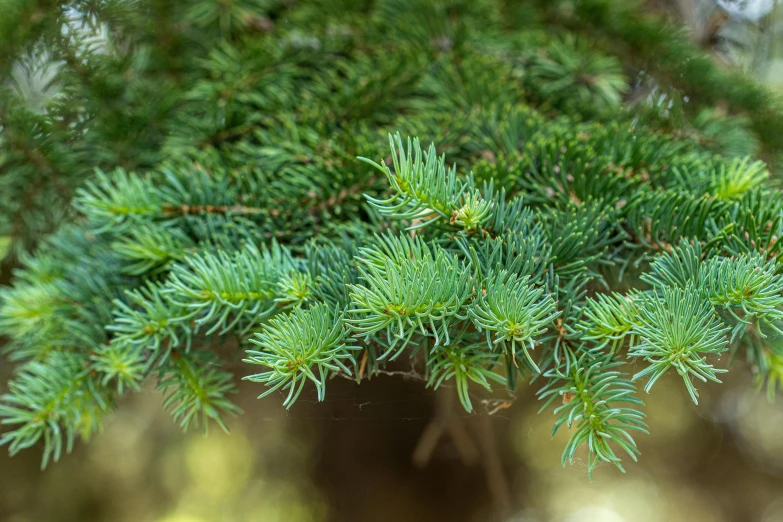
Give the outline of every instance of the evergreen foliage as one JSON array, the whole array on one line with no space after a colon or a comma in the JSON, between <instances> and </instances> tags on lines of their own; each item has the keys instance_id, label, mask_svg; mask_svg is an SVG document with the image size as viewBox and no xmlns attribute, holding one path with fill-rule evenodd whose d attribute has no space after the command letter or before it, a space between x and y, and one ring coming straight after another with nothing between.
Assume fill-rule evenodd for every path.
<instances>
[{"instance_id":1,"label":"evergreen foliage","mask_svg":"<svg viewBox=\"0 0 783 522\"><path fill-rule=\"evenodd\" d=\"M695 403L699 384L725 372L729 353L746 362L771 398L783 381L783 196L769 175L783 149L783 113L772 94L744 78L717 68L681 35L631 2L576 0L509 2L501 0L300 0L84 1L54 4L4 0L0 25L0 65L5 78L0 108L2 233L13 246L7 260L20 263L12 285L0 289L0 331L9 338L7 353L19 365L0 406L5 442L12 453L42 442L45 464L98 430L120 396L152 379L164 393L164 405L183 428L213 423L239 411L229 398L236 387L231 369L246 350L244 372L262 396L280 396L286 409L311 385L323 401L329 378L370 379L401 358L413 358L429 387L451 386L469 413L482 393L533 385L558 429L571 430L563 464L586 451L589 472L604 461L623 469L622 455L637 459L636 435L647 432L637 381L649 392L664 373L676 370ZM27 92L9 78L50 68L48 89ZM30 254L24 251L42 231L57 229Z\"/></svg>"}]
</instances>

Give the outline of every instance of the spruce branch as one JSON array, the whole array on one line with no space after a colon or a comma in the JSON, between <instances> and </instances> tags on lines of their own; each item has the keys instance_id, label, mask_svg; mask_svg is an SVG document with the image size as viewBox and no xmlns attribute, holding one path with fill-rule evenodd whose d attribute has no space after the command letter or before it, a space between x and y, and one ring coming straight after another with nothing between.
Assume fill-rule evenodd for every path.
<instances>
[{"instance_id":1,"label":"spruce branch","mask_svg":"<svg viewBox=\"0 0 783 522\"><path fill-rule=\"evenodd\" d=\"M289 314L273 318L250 342L261 348L257 350L248 350L246 362L263 366L269 370L243 378L250 381L264 383L269 387L259 398L266 396L281 388L289 392L283 404L289 409L300 395L306 382L310 380L315 384L320 402L324 399L327 378L330 372L342 372L350 376L351 372L346 363L356 363L352 352L360 348L352 345L349 331L344 322L342 311L323 304L317 304L308 309L298 308Z\"/></svg>"},{"instance_id":2,"label":"spruce branch","mask_svg":"<svg viewBox=\"0 0 783 522\"><path fill-rule=\"evenodd\" d=\"M113 243L112 248L127 265L122 270L129 275L140 276L149 272L156 273L167 270L171 264L183 258L194 246L193 241L179 229L168 229L149 224L131 228L127 234L119 238Z\"/></svg>"},{"instance_id":3,"label":"spruce branch","mask_svg":"<svg viewBox=\"0 0 783 522\"><path fill-rule=\"evenodd\" d=\"M476 300L470 308L470 316L479 331L485 331L487 344L490 350L499 344L517 366L517 353L521 351L530 367L536 372L540 372L530 352L536 348L535 337L541 335L552 321L560 314L555 308L555 304L550 295L545 294L545 288L530 286L526 277L520 278L514 274L503 271L490 277L483 289L479 292Z\"/></svg>"},{"instance_id":4,"label":"spruce branch","mask_svg":"<svg viewBox=\"0 0 783 522\"><path fill-rule=\"evenodd\" d=\"M552 248L551 257L557 273L563 278L579 275L593 263L601 258L606 249L623 238L623 233L616 224L617 220L614 208L608 208L596 201L589 201L581 205L570 204L562 209L550 209L541 213L539 218L542 223Z\"/></svg>"},{"instance_id":5,"label":"spruce branch","mask_svg":"<svg viewBox=\"0 0 783 522\"><path fill-rule=\"evenodd\" d=\"M628 204L625 213L628 230L643 247L650 249L667 250L683 238L699 239L706 238L716 222L721 222L728 209L725 202L714 199L707 195L698 196L679 190L648 191L637 192Z\"/></svg>"},{"instance_id":6,"label":"spruce branch","mask_svg":"<svg viewBox=\"0 0 783 522\"><path fill-rule=\"evenodd\" d=\"M737 352L743 349L745 357L753 375L757 390L765 390L768 401L773 402L776 396L783 387L783 352L780 335L769 335L762 338L753 327L747 329L744 333L732 347Z\"/></svg>"},{"instance_id":7,"label":"spruce branch","mask_svg":"<svg viewBox=\"0 0 783 522\"><path fill-rule=\"evenodd\" d=\"M77 436L86 440L100 428L103 418L111 406L111 395L95 382L81 363L81 359L77 354L52 353L47 358L27 363L18 369L16 377L9 383L9 392L3 395L0 410L3 425L14 427L0 438L0 443L8 444L10 453L14 454L39 442L43 442L42 469L51 460L58 461L64 451L70 452Z\"/></svg>"},{"instance_id":8,"label":"spruce branch","mask_svg":"<svg viewBox=\"0 0 783 522\"><path fill-rule=\"evenodd\" d=\"M576 100L582 104L579 108L592 110L613 109L620 105L622 93L628 89L620 63L616 58L593 52L587 49L570 34L560 40L556 40L541 53L534 55L529 70L529 74L542 97L561 107Z\"/></svg>"},{"instance_id":9,"label":"spruce branch","mask_svg":"<svg viewBox=\"0 0 783 522\"><path fill-rule=\"evenodd\" d=\"M112 342L97 349L90 357L90 368L102 376L101 385L108 388L110 384L115 383L118 396L129 390L138 390L141 384L148 373L149 361L142 349L125 344Z\"/></svg>"},{"instance_id":10,"label":"spruce branch","mask_svg":"<svg viewBox=\"0 0 783 522\"><path fill-rule=\"evenodd\" d=\"M236 392L230 372L220 369L215 363L214 357L204 352L186 354L174 351L163 366L158 370L159 380L158 389L164 393L163 405L184 431L192 426L201 425L206 434L211 420L216 423L225 431L229 431L223 420L224 415L234 415L242 412L226 395Z\"/></svg>"},{"instance_id":11,"label":"spruce branch","mask_svg":"<svg viewBox=\"0 0 783 522\"><path fill-rule=\"evenodd\" d=\"M129 353L160 352L178 348L182 345L185 351L189 350L192 334L191 330L184 324L188 315L188 310L167 300L162 293L162 287L149 283L146 287L127 291L123 299L114 300L113 322L105 327L113 334L112 345Z\"/></svg>"},{"instance_id":12,"label":"spruce branch","mask_svg":"<svg viewBox=\"0 0 783 522\"><path fill-rule=\"evenodd\" d=\"M251 328L256 322L277 312L280 303L277 301L281 277L297 269L297 265L286 248L273 243L271 248L248 246L241 251L230 253L221 250L214 254L210 252L192 255L173 267L169 277L161 291L168 301L183 308L187 313L183 318L194 319L197 326L208 326L207 335L219 331L224 333L236 328L241 330Z\"/></svg>"},{"instance_id":13,"label":"spruce branch","mask_svg":"<svg viewBox=\"0 0 783 522\"><path fill-rule=\"evenodd\" d=\"M604 363L583 356L566 375L550 369L545 375L549 382L538 392L539 399L546 401L539 411L545 410L559 399L563 402L555 407L554 412L557 416L552 432L553 437L564 426L574 430L562 455L562 466L573 461L579 448L586 444L588 451L587 465L588 475L591 479L593 471L600 462L612 463L624 472L621 460L611 445L617 446L635 461L640 453L630 432L635 431L647 434L644 415L639 409L643 404L635 395L635 386L617 368L621 363Z\"/></svg>"},{"instance_id":14,"label":"spruce branch","mask_svg":"<svg viewBox=\"0 0 783 522\"><path fill-rule=\"evenodd\" d=\"M673 367L682 378L694 403L698 403L698 393L691 379L719 381L716 374L727 370L714 368L706 359L707 355L720 354L726 351L728 343L726 336L728 330L717 317L714 309L705 298L701 291L690 285L684 289L664 287L660 295L648 296L640 306L639 324L632 331L640 337L640 342L630 350L629 355L646 361L650 365L633 376L633 381L649 376L645 389L647 393L659 378Z\"/></svg>"},{"instance_id":15,"label":"spruce branch","mask_svg":"<svg viewBox=\"0 0 783 522\"><path fill-rule=\"evenodd\" d=\"M436 344L450 345L449 331L455 321L464 320L467 316L467 302L471 294L470 270L455 257L439 250L434 256L429 255L413 260L395 260L385 256L381 266L368 263L358 266L362 284L349 286L353 306L348 310L349 316L347 322L358 337L367 339L382 331L386 332L389 343L387 350L378 358L383 359L391 355L391 359L398 357L417 332L424 336L433 336Z\"/></svg>"},{"instance_id":16,"label":"spruce branch","mask_svg":"<svg viewBox=\"0 0 783 522\"><path fill-rule=\"evenodd\" d=\"M57 283L50 282L48 283L31 283L21 284L14 288L5 288L0 291L0 299L2 303L0 307L0 329L5 334L17 339L29 334L39 334L42 330L51 329L57 321L57 313L63 304L62 289Z\"/></svg>"},{"instance_id":17,"label":"spruce branch","mask_svg":"<svg viewBox=\"0 0 783 522\"><path fill-rule=\"evenodd\" d=\"M631 350L638 342L637 335L634 330L639 323L639 303L642 297L635 292L628 295L612 294L599 294L594 298L588 298L586 305L583 310L585 318L579 325L582 331L581 340L597 343L591 350L599 352L609 345L609 355L613 355L624 344L625 340L630 339L628 345Z\"/></svg>"},{"instance_id":18,"label":"spruce branch","mask_svg":"<svg viewBox=\"0 0 783 522\"><path fill-rule=\"evenodd\" d=\"M109 175L100 171L96 173L95 181L89 181L85 183L85 187L78 190L74 205L76 209L96 222L96 232L104 232L110 230L116 231L129 228L132 224L137 224L141 218L153 216L159 213L163 203L161 196L154 186L149 176L141 177L130 174L121 169L117 169Z\"/></svg>"},{"instance_id":19,"label":"spruce branch","mask_svg":"<svg viewBox=\"0 0 783 522\"><path fill-rule=\"evenodd\" d=\"M766 262L758 255L734 258L715 257L705 262L700 271L698 281L706 293L710 302L716 307L726 310L737 322L732 335L732 341L749 323L751 318L756 319L757 332L762 336L759 321L762 321L778 333L783 333L776 324L783 318L783 276L779 272L775 261ZM738 316L737 311L741 311L744 316Z\"/></svg>"},{"instance_id":20,"label":"spruce branch","mask_svg":"<svg viewBox=\"0 0 783 522\"><path fill-rule=\"evenodd\" d=\"M757 156L761 145L760 141L751 128L751 120L745 114L726 114L724 110L705 107L697 113L690 123L695 131L697 142L717 153L736 157Z\"/></svg>"},{"instance_id":21,"label":"spruce branch","mask_svg":"<svg viewBox=\"0 0 783 522\"><path fill-rule=\"evenodd\" d=\"M430 376L426 386L436 389L445 382L453 379L460 402L467 412L473 412L473 407L468 388L469 382L474 382L486 390L491 391L490 380L506 386L506 378L492 368L497 365L498 354L486 351L481 345L467 346L453 343L447 346L436 345L429 356L428 367Z\"/></svg>"},{"instance_id":22,"label":"spruce branch","mask_svg":"<svg viewBox=\"0 0 783 522\"><path fill-rule=\"evenodd\" d=\"M488 215L490 203L483 200L482 195L466 182L458 179L456 173L456 167L447 168L444 156L438 157L433 144L425 153L417 139L408 139L407 148L403 143L401 135L389 136L394 171L384 164L382 165L365 158L359 158L385 174L394 194L385 200L367 196L368 201L384 215L403 220L417 221L408 227L411 230L423 227L441 220L449 221L468 230L475 230Z\"/></svg>"},{"instance_id":23,"label":"spruce branch","mask_svg":"<svg viewBox=\"0 0 783 522\"><path fill-rule=\"evenodd\" d=\"M701 245L698 241L691 242L682 237L678 246L656 256L650 265L650 271L641 275L641 279L656 287L661 288L667 286L683 289L697 282L700 276L703 256Z\"/></svg>"},{"instance_id":24,"label":"spruce branch","mask_svg":"<svg viewBox=\"0 0 783 522\"><path fill-rule=\"evenodd\" d=\"M728 161L714 158L705 160L693 165L686 163L673 166L670 183L671 187L683 188L696 195L707 193L720 200L736 200L741 198L748 192L761 188L769 177L769 173L765 164L759 160L754 161L749 157L741 157Z\"/></svg>"},{"instance_id":25,"label":"spruce branch","mask_svg":"<svg viewBox=\"0 0 783 522\"><path fill-rule=\"evenodd\" d=\"M783 142L780 104L763 87L717 69L685 40L631 4L599 0L557 3L382 1L352 10L350 3L233 0L224 6L197 0L189 6L146 12L147 2L90 2L12 11L0 20L0 66L15 82L0 88L0 255L6 268L22 263L9 287L0 289L0 332L10 338L6 352L20 365L0 408L9 430L1 440L13 451L42 442L45 462L99 428L116 397L157 377L167 407L182 427L217 422L232 412L231 345L256 333L245 360L262 368L248 379L265 385L264 394L284 390L287 408L312 384L323 401L327 379L399 375L442 390L473 412L476 392L499 383L513 390L521 373L544 382L541 398L557 404L555 429L573 427L564 463L588 450L588 469L638 453L630 433L645 428L631 381L645 377L648 389L671 367L678 371L695 401L695 380L718 380L713 358L727 349L745 358L770 395L781 383L783 199L773 179ZM642 370L630 379L619 373L618 360L626 355ZM408 355L414 371L395 371L389 360Z\"/></svg>"},{"instance_id":26,"label":"spruce branch","mask_svg":"<svg viewBox=\"0 0 783 522\"><path fill-rule=\"evenodd\" d=\"M734 199L739 197L751 190L761 186L768 179L769 174L764 163L758 160L754 161L747 157L736 159L728 165L724 163L720 164L710 178L711 191L718 199Z\"/></svg>"},{"instance_id":27,"label":"spruce branch","mask_svg":"<svg viewBox=\"0 0 783 522\"><path fill-rule=\"evenodd\" d=\"M472 267L476 274L475 278L480 281L491 274L505 270L510 273L528 277L531 284L543 284L548 274L551 261L551 246L544 234L540 225L529 228L507 233L493 238L472 239L468 237L458 237L456 242L466 259L470 259Z\"/></svg>"}]
</instances>

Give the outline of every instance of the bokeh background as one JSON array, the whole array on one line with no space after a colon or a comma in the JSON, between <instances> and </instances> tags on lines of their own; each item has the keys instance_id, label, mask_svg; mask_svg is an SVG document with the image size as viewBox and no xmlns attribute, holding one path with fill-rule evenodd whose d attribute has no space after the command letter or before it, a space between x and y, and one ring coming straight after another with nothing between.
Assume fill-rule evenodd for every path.
<instances>
[{"instance_id":1,"label":"bokeh background","mask_svg":"<svg viewBox=\"0 0 783 522\"><path fill-rule=\"evenodd\" d=\"M331 382L327 401L318 404L312 389L287 413L275 397L256 401L251 385L240 383L240 403L246 414L230 420L231 433L182 433L160 406L161 398L153 389L129 396L98 437L42 473L36 451L0 459L0 520L11 522L58 521L168 522L473 521L661 522L666 521L783 521L783 403L769 403L738 370L719 385L707 385L698 407L690 401L676 375L661 382L650 395L645 395L652 434L638 439L642 453L641 463L628 462L625 475L611 466L599 467L591 483L581 461L561 468L559 461L566 433L550 438L552 420L549 412L537 414L539 403L524 392L508 409L499 401L487 401L478 415L444 412L439 397L414 380L384 375L360 385L340 378ZM462 423L466 440L459 443L445 431L422 468L412 460L423 433L433 419ZM490 441L501 472L488 471L487 459L466 460L464 444L481 454L483 441ZM498 516L497 479L508 492L508 515Z\"/></svg>"},{"instance_id":2,"label":"bokeh background","mask_svg":"<svg viewBox=\"0 0 783 522\"><path fill-rule=\"evenodd\" d=\"M531 390L521 390L512 404L504 397L485 398L477 414L469 416L448 406L448 401L405 375L384 375L360 385L340 378L330 383L326 402L318 404L313 389L308 389L290 412L283 409L277 397L255 400L256 387L240 381L238 402L246 413L229 421L230 435L219 431L182 433L161 407L161 396L151 388L130 395L88 446L77 445L72 454L42 472L37 451L26 451L12 458L0 452L0 522L216 522L425 521L577 522L739 521L783 522L783 401L772 403L755 391L747 371L729 372L722 385L704 384L699 406L693 405L676 375L663 379L645 399L652 435L639 437L642 462L627 462L625 475L612 466L599 467L591 483L584 464L559 465L566 432L551 439L552 413L537 414L539 406ZM783 10L771 0L655 0L650 6L678 18L715 58L779 89L783 83ZM434 427L442 428L441 436L429 439ZM0 369L4 383L11 368Z\"/></svg>"}]
</instances>

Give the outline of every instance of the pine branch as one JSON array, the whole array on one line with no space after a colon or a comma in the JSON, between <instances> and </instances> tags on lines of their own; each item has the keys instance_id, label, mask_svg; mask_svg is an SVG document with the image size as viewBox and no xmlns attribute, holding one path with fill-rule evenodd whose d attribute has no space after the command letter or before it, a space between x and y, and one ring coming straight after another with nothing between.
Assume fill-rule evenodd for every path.
<instances>
[{"instance_id":1,"label":"pine branch","mask_svg":"<svg viewBox=\"0 0 783 522\"><path fill-rule=\"evenodd\" d=\"M682 378L694 403L698 403L698 393L691 379L719 381L716 374L727 370L717 369L707 362L706 355L723 353L727 348L726 327L722 325L709 303L704 301L696 288L689 286L684 289L664 287L661 296L652 296L646 299L640 307L640 324L633 329L634 333L640 337L640 343L631 349L630 355L650 363L648 367L632 376L634 380L649 376L645 389L648 393L659 378L673 367Z\"/></svg>"},{"instance_id":2,"label":"pine branch","mask_svg":"<svg viewBox=\"0 0 783 522\"><path fill-rule=\"evenodd\" d=\"M647 432L644 416L637 408L643 404L634 394L634 386L623 374L615 369L619 363L603 364L583 357L570 373L562 375L550 370L545 376L550 380L539 392L539 398L546 401L541 412L558 399L563 403L555 407L554 413L558 416L552 431L552 437L564 425L574 430L562 456L563 465L574 460L577 450L586 443L588 449L587 465L589 478L600 461L611 463L624 472L621 460L612 447L613 443L636 461L639 452L630 431Z\"/></svg>"},{"instance_id":3,"label":"pine branch","mask_svg":"<svg viewBox=\"0 0 783 522\"><path fill-rule=\"evenodd\" d=\"M203 354L184 354L173 351L171 358L159 371L159 382L158 389L164 393L163 407L170 410L173 418L184 429L201 424L204 432L208 431L209 421L214 421L225 431L229 431L223 420L223 416L239 414L241 410L228 399L227 394L235 392L231 373L220 369Z\"/></svg>"},{"instance_id":4,"label":"pine branch","mask_svg":"<svg viewBox=\"0 0 783 522\"><path fill-rule=\"evenodd\" d=\"M69 2L31 10L15 6L0 22L0 68L14 75L0 104L0 244L11 244L4 266L21 263L11 286L0 290L0 333L9 337L7 352L20 365L0 406L0 417L10 428L0 440L13 451L43 442L44 463L97 430L117 397L156 377L167 409L182 427L218 422L234 412L231 363L248 347L246 362L262 367L247 379L260 384L262 396L283 390L286 409L311 385L322 401L333 375L358 381L380 374L403 376L446 392L472 413L479 393L499 383L513 392L520 378L543 381L540 397L556 407L556 428L573 427L562 461L570 462L586 449L590 475L601 461L621 465L621 454L639 455L631 432L646 430L632 381L645 378L648 392L666 371L678 371L695 402L695 380L718 380L717 359L725 350L744 357L770 397L781 384L783 199L772 169L754 156L777 160L781 120L779 104L766 89L718 69L688 42L630 4L618 6L604 0L550 3L386 1L352 9L349 3L305 2L294 5L242 0L224 5L197 0L183 7L161 2ZM625 356L642 368L629 380L618 368ZM389 361L408 356L413 371L395 371Z\"/></svg>"},{"instance_id":5,"label":"pine branch","mask_svg":"<svg viewBox=\"0 0 783 522\"><path fill-rule=\"evenodd\" d=\"M261 365L269 369L264 372L246 377L247 380L264 383L269 387L260 397L268 395L281 388L289 392L283 406L290 408L299 396L308 379L316 385L319 401L324 400L326 380L330 372L342 372L351 376L351 370L346 366L346 362L356 363L351 351L359 348L349 344L351 341L341 313L324 305L316 305L306 310L299 308L288 315L272 319L262 332L256 335L256 339L251 339L251 343L261 346L261 350L248 350L248 358L245 362Z\"/></svg>"}]
</instances>

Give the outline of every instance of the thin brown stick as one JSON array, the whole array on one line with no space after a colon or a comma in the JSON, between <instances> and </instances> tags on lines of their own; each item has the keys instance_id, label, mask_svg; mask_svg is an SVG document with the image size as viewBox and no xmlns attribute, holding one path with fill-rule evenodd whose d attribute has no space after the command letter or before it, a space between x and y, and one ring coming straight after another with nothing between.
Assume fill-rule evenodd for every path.
<instances>
[{"instance_id":1,"label":"thin brown stick","mask_svg":"<svg viewBox=\"0 0 783 522\"><path fill-rule=\"evenodd\" d=\"M488 415L480 415L474 425L481 450L482 463L488 488L492 497L496 513L500 520L505 520L511 511L511 499L510 488L503 469L492 424L492 418Z\"/></svg>"},{"instance_id":2,"label":"thin brown stick","mask_svg":"<svg viewBox=\"0 0 783 522\"><path fill-rule=\"evenodd\" d=\"M469 466L475 464L479 457L479 452L469 434L462 423L464 419L455 415L456 406L455 395L453 390L442 388L436 392L436 408L435 415L425 428L412 455L413 464L420 468L427 465L434 451L444 434L448 433L452 440L463 464Z\"/></svg>"}]
</instances>

